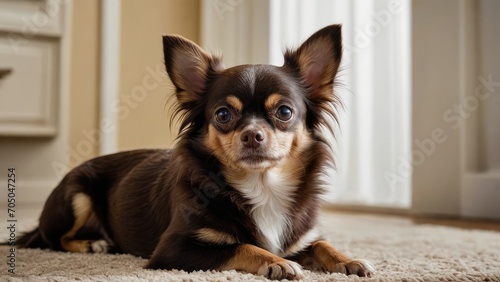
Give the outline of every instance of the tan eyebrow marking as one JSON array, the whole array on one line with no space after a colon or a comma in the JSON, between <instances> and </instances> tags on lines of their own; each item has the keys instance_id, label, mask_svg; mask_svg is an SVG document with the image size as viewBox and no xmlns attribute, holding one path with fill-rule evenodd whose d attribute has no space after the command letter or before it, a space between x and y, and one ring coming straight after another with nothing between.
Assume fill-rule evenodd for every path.
<instances>
[{"instance_id":1,"label":"tan eyebrow marking","mask_svg":"<svg viewBox=\"0 0 500 282\"><path fill-rule=\"evenodd\" d=\"M243 108L243 105L241 101L236 97L232 95L231 95L226 98L226 102L230 105L235 109L241 112Z\"/></svg>"},{"instance_id":2,"label":"tan eyebrow marking","mask_svg":"<svg viewBox=\"0 0 500 282\"><path fill-rule=\"evenodd\" d=\"M270 95L265 102L265 106L268 111L271 110L278 104L282 97L282 95L277 93L274 93Z\"/></svg>"}]
</instances>

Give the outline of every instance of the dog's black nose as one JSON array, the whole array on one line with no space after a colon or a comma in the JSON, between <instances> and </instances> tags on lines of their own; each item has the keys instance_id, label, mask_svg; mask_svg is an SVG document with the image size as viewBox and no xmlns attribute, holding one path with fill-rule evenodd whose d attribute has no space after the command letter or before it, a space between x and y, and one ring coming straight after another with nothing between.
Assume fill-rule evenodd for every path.
<instances>
[{"instance_id":1,"label":"dog's black nose","mask_svg":"<svg viewBox=\"0 0 500 282\"><path fill-rule=\"evenodd\" d=\"M243 145L248 148L257 148L265 142L266 137L264 132L260 130L246 130L241 134L240 139Z\"/></svg>"}]
</instances>

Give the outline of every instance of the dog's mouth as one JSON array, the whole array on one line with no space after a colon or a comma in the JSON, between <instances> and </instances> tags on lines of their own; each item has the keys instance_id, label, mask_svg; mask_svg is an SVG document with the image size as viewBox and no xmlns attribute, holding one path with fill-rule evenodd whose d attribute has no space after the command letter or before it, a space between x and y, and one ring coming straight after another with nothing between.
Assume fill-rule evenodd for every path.
<instances>
[{"instance_id":1,"label":"dog's mouth","mask_svg":"<svg viewBox=\"0 0 500 282\"><path fill-rule=\"evenodd\" d=\"M258 154L245 154L238 159L238 161L243 167L251 169L261 169L268 168L272 166L277 163L280 159L280 158L275 157L257 153Z\"/></svg>"}]
</instances>

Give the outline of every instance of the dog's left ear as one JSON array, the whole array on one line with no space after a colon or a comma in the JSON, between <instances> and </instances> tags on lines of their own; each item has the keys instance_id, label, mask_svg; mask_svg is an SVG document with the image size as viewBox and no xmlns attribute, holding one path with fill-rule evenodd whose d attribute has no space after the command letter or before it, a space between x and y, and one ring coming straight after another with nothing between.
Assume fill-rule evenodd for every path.
<instances>
[{"instance_id":1,"label":"dog's left ear","mask_svg":"<svg viewBox=\"0 0 500 282\"><path fill-rule=\"evenodd\" d=\"M285 62L284 67L296 72L298 76L302 78L302 82L306 89L307 109L306 120L306 126L311 129L318 128L320 124L325 125L333 132L333 125L324 119L329 116L337 120L337 115L335 106L340 102L333 90L333 85L340 63L342 56L342 34L340 25L331 25L321 29L309 37L297 50L285 52Z\"/></svg>"},{"instance_id":2,"label":"dog's left ear","mask_svg":"<svg viewBox=\"0 0 500 282\"><path fill-rule=\"evenodd\" d=\"M342 46L341 25L330 25L316 32L310 37L295 51L287 51L285 54L285 66L293 70L297 71L308 91L308 99L313 105L321 109L325 109L324 102L336 102L336 98L333 92L333 83L339 67L342 55Z\"/></svg>"}]
</instances>

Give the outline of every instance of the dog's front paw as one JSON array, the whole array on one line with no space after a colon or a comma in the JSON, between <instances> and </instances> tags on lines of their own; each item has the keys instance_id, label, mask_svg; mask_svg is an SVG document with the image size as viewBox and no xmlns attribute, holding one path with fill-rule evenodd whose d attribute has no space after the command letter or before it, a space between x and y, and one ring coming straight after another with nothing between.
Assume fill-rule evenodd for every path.
<instances>
[{"instance_id":1,"label":"dog's front paw","mask_svg":"<svg viewBox=\"0 0 500 282\"><path fill-rule=\"evenodd\" d=\"M270 279L277 280L287 279L294 280L298 280L304 277L301 266L297 263L292 261L286 260L275 262L270 264L266 264L259 269L258 274Z\"/></svg>"},{"instance_id":2,"label":"dog's front paw","mask_svg":"<svg viewBox=\"0 0 500 282\"><path fill-rule=\"evenodd\" d=\"M361 277L371 277L375 273L375 269L369 261L362 259L354 259L344 263L338 263L333 265L332 269L329 269L330 272L335 272L342 273L348 275L352 274L357 275Z\"/></svg>"}]
</instances>

